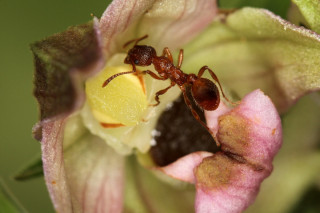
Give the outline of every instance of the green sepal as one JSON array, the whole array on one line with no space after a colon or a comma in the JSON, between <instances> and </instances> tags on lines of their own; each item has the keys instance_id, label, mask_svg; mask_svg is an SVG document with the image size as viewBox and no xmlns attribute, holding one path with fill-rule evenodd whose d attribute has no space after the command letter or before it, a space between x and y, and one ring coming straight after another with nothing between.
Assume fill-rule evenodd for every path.
<instances>
[{"instance_id":1,"label":"green sepal","mask_svg":"<svg viewBox=\"0 0 320 213\"><path fill-rule=\"evenodd\" d=\"M316 32L319 33L320 33L320 1L312 0L292 0L292 1L298 8L300 12L308 24L310 28L311 29Z\"/></svg>"},{"instance_id":2,"label":"green sepal","mask_svg":"<svg viewBox=\"0 0 320 213\"><path fill-rule=\"evenodd\" d=\"M84 24L70 27L65 31L51 36L40 41L36 42L30 46L34 56L35 72L34 84L35 84L34 94L39 103L40 109L40 120L58 115L63 113L67 113L73 110L76 105L77 95L78 95L77 90L76 73L85 74L89 74L86 72L91 72L90 66L99 60L102 54L96 27L97 19Z\"/></svg>"}]
</instances>

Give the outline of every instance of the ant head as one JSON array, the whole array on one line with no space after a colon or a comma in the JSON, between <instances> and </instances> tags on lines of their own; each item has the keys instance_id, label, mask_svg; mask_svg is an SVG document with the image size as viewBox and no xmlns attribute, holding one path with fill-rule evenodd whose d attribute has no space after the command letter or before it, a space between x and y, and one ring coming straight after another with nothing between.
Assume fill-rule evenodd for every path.
<instances>
[{"instance_id":1,"label":"ant head","mask_svg":"<svg viewBox=\"0 0 320 213\"><path fill-rule=\"evenodd\" d=\"M154 57L156 57L156 52L154 48L150 46L142 45L136 45L131 49L130 49L127 56L124 61L124 63L129 64L134 64L138 66L147 66L151 65Z\"/></svg>"}]
</instances>

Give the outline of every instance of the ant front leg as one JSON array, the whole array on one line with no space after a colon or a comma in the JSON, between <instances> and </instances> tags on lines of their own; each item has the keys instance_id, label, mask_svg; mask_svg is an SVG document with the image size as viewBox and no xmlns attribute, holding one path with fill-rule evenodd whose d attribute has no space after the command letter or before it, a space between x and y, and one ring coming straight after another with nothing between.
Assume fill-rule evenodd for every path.
<instances>
[{"instance_id":1,"label":"ant front leg","mask_svg":"<svg viewBox=\"0 0 320 213\"><path fill-rule=\"evenodd\" d=\"M145 39L149 36L147 35L145 35L139 38L133 39L127 42L123 45L123 48L127 47L128 45L134 42L135 42L134 45L134 46L138 44L139 41L140 43L140 41Z\"/></svg>"},{"instance_id":2,"label":"ant front leg","mask_svg":"<svg viewBox=\"0 0 320 213\"><path fill-rule=\"evenodd\" d=\"M168 47L166 47L163 49L163 53L162 56L164 56L168 58L171 62L172 64L173 62L173 58L171 53Z\"/></svg>"},{"instance_id":3,"label":"ant front leg","mask_svg":"<svg viewBox=\"0 0 320 213\"><path fill-rule=\"evenodd\" d=\"M154 106L154 107L159 105L160 103L159 96L165 94L168 90L174 86L175 86L175 82L172 81L170 86L168 86L168 87L157 92L155 96L155 99L157 103L155 104L149 106Z\"/></svg>"},{"instance_id":4,"label":"ant front leg","mask_svg":"<svg viewBox=\"0 0 320 213\"><path fill-rule=\"evenodd\" d=\"M213 71L207 66L204 66L199 70L198 75L197 77L200 78L201 78L201 77L206 70L208 70L208 71L211 76L218 84L223 96L229 103L233 105L237 105L237 103L235 103L229 100L224 93L221 85L217 77Z\"/></svg>"},{"instance_id":5,"label":"ant front leg","mask_svg":"<svg viewBox=\"0 0 320 213\"><path fill-rule=\"evenodd\" d=\"M183 58L183 49L180 49L179 55L178 58L178 63L177 68L179 68L179 70L182 64Z\"/></svg>"},{"instance_id":6,"label":"ant front leg","mask_svg":"<svg viewBox=\"0 0 320 213\"><path fill-rule=\"evenodd\" d=\"M196 111L194 109L187 95L185 87L184 86L182 87L181 88L184 98L186 104L191 111L196 120L204 127L206 128L206 129L211 135L214 139L216 143L217 147L218 146L219 148L220 144L217 139L215 135L214 134L203 121L201 121L200 117Z\"/></svg>"}]
</instances>

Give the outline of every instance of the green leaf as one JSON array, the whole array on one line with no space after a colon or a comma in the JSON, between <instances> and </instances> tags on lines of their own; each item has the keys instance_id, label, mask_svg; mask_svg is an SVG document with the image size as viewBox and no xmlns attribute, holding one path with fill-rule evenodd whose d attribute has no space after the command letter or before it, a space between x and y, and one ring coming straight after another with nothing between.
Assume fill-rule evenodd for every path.
<instances>
[{"instance_id":1,"label":"green leaf","mask_svg":"<svg viewBox=\"0 0 320 213\"><path fill-rule=\"evenodd\" d=\"M259 88L271 97L278 109L282 112L286 110L302 96L313 91L320 89L320 74L319 70L320 60L320 36L308 30L295 26L266 10L250 8L244 8L227 16L221 17L217 20L200 36L185 48L185 61L182 68L186 71L197 73L200 67L207 65L214 70L224 86L226 86L241 97L253 90Z\"/></svg>"},{"instance_id":2,"label":"green leaf","mask_svg":"<svg viewBox=\"0 0 320 213\"><path fill-rule=\"evenodd\" d=\"M27 212L21 206L9 192L4 185L3 181L0 178L0 212L3 213L16 213Z\"/></svg>"},{"instance_id":3,"label":"green leaf","mask_svg":"<svg viewBox=\"0 0 320 213\"><path fill-rule=\"evenodd\" d=\"M312 30L313 30L318 33L320 33L320 1L312 0L292 0L292 1L299 9L301 13Z\"/></svg>"},{"instance_id":4,"label":"green leaf","mask_svg":"<svg viewBox=\"0 0 320 213\"><path fill-rule=\"evenodd\" d=\"M95 20L82 25L74 26L69 28L65 31L51 36L41 41L39 41L31 45L31 49L34 55L35 73L35 87L34 94L39 102L40 108L41 120L47 118L64 113L72 111L77 105L76 103L78 94L76 81L77 79L74 71L81 71L83 75L86 72L93 72L93 68L89 66L97 62L101 56L101 50L95 27Z\"/></svg>"},{"instance_id":5,"label":"green leaf","mask_svg":"<svg viewBox=\"0 0 320 213\"><path fill-rule=\"evenodd\" d=\"M34 160L30 163L23 169L17 173L14 177L15 180L22 181L29 180L34 178L41 177L43 176L43 172L42 161L40 157L35 160Z\"/></svg>"}]
</instances>

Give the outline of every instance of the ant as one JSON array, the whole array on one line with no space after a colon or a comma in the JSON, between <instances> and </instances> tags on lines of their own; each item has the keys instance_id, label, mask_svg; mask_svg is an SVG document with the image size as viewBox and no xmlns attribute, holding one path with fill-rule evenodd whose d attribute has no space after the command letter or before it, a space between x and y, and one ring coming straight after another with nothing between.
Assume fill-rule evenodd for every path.
<instances>
[{"instance_id":1,"label":"ant","mask_svg":"<svg viewBox=\"0 0 320 213\"><path fill-rule=\"evenodd\" d=\"M219 91L216 85L208 79L202 77L205 71L207 70L211 76L218 84L224 98L232 104L234 104L227 99L224 93L217 77L211 69L207 66L203 66L199 71L197 75L193 74L186 74L180 69L183 59L183 50L181 49L179 53L177 66L174 65L172 55L168 47L165 47L161 56L157 56L155 49L153 47L145 45L138 45L139 41L146 39L148 35L143 36L143 37L131 40L124 44L123 48L134 42L134 46L129 51L124 61L125 64L132 64L133 70L116 74L110 77L103 83L102 87L106 86L115 78L121 75L128 74L137 73L136 66L148 66L152 64L159 75L149 70L142 71L141 74L148 74L153 78L159 80L165 80L170 79L172 83L168 87L159 91L155 95L155 100L157 103L151 106L156 106L160 104L159 96L164 94L171 88L176 85L178 85L183 94L185 102L198 122L204 126L211 135L216 139L213 133L200 118L200 117L194 109L187 95L187 88L191 87L191 93L195 102L200 109L211 111L217 109L220 103L220 98ZM220 146L219 142L216 140L217 146Z\"/></svg>"}]
</instances>

